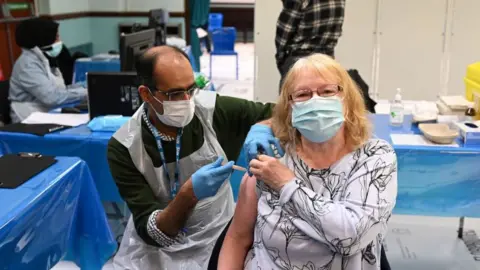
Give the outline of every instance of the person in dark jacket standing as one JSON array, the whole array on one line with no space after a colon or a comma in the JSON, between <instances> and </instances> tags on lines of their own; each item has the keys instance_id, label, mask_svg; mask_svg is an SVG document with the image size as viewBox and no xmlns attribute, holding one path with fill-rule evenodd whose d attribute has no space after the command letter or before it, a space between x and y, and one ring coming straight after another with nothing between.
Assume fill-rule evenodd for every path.
<instances>
[{"instance_id":1,"label":"person in dark jacket standing","mask_svg":"<svg viewBox=\"0 0 480 270\"><path fill-rule=\"evenodd\" d=\"M279 16L277 23L275 43L276 47L276 61L278 69L281 75L281 82L290 68L299 58L315 53L321 53L334 57L334 49L342 33L342 28L344 20L345 4L345 0L282 0L283 4L283 9Z\"/></svg>"}]
</instances>

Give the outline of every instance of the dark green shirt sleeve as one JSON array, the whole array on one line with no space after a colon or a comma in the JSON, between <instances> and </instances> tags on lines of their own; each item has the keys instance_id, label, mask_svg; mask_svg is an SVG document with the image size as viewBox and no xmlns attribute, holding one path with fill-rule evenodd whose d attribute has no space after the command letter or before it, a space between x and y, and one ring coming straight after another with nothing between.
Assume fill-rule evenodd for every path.
<instances>
[{"instance_id":1,"label":"dark green shirt sleeve","mask_svg":"<svg viewBox=\"0 0 480 270\"><path fill-rule=\"evenodd\" d=\"M137 233L142 240L149 245L158 246L158 244L148 235L147 228L148 219L151 213L156 210L161 209L161 206L143 175L137 170L131 158L127 148L126 148L112 136L108 144L107 153L107 157L111 173L122 197L126 202L132 214L136 230Z\"/></svg>"},{"instance_id":2,"label":"dark green shirt sleeve","mask_svg":"<svg viewBox=\"0 0 480 270\"><path fill-rule=\"evenodd\" d=\"M119 142L115 138L111 138L108 144L107 157L111 173L122 197L126 202L132 214L137 233L144 242L150 245L159 246L148 234L147 229L148 219L153 211L163 209L164 205L160 204L143 175L136 168L127 149ZM256 123L271 117L274 104L264 104L231 97L217 96L214 114L213 125L217 137L229 160L236 160L239 154L250 127ZM190 125L185 128L182 144L181 157L189 155L203 145L203 134L200 122L194 119ZM142 125L142 136L147 152L152 159L154 166L158 167L162 165L154 137L149 133L147 128ZM167 162L175 161L175 142L171 142L164 145Z\"/></svg>"},{"instance_id":3,"label":"dark green shirt sleeve","mask_svg":"<svg viewBox=\"0 0 480 270\"><path fill-rule=\"evenodd\" d=\"M217 95L213 123L213 127L216 133L218 140L229 160L236 161L239 155L246 137L252 125L270 118L275 104L271 103L265 103L255 102L237 98Z\"/></svg>"}]
</instances>

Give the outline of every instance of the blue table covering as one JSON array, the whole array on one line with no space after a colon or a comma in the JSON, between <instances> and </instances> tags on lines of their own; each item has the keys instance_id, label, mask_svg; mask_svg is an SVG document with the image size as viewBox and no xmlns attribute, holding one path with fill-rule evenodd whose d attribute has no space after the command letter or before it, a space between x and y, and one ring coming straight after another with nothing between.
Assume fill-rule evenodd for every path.
<instances>
[{"instance_id":1,"label":"blue table covering","mask_svg":"<svg viewBox=\"0 0 480 270\"><path fill-rule=\"evenodd\" d=\"M121 69L120 60L119 58L102 59L100 58L81 58L76 60L74 67L74 76L73 83L79 82L83 82L87 79L86 74L88 72L120 72Z\"/></svg>"},{"instance_id":2,"label":"blue table covering","mask_svg":"<svg viewBox=\"0 0 480 270\"><path fill-rule=\"evenodd\" d=\"M411 123L411 117L406 118L403 127L393 127L389 125L389 115L374 115L372 117L374 125L374 134L378 137L387 141L392 144L397 154L398 164L398 194L396 206L394 210L394 214L410 214L453 217L457 216L480 217L480 168L479 164L480 158L480 147L465 147L460 140L456 140L460 147L436 146L421 146L393 145L390 134L421 134L417 126Z\"/></svg>"},{"instance_id":3,"label":"blue table covering","mask_svg":"<svg viewBox=\"0 0 480 270\"><path fill-rule=\"evenodd\" d=\"M114 253L117 246L109 228L104 210L99 198L88 168L84 162L77 158L65 158L59 157L58 162L15 189L0 189L0 245L0 268L13 270L50 269L68 253L68 257L83 269L99 270Z\"/></svg>"},{"instance_id":4,"label":"blue table covering","mask_svg":"<svg viewBox=\"0 0 480 270\"><path fill-rule=\"evenodd\" d=\"M6 153L33 152L38 152L44 155L61 156L72 156L79 157L85 161L90 169L98 192L102 201L115 202L122 202L120 195L111 175L106 157L107 145L109 140L114 132L92 132L85 124L77 127L50 134L43 136L39 136L28 134L0 132L0 152Z\"/></svg>"},{"instance_id":5,"label":"blue table covering","mask_svg":"<svg viewBox=\"0 0 480 270\"><path fill-rule=\"evenodd\" d=\"M396 152L398 161L398 192L397 203L394 210L394 214L422 215L456 217L460 216L475 217L480 217L480 165L480 148L466 147L458 140L460 147L456 148L443 146L429 146L393 145L390 134L421 134L417 126L411 124L411 117L406 117L404 125L400 127L393 127L389 125L389 115L374 115L370 116L374 128L373 132L376 137L383 139L392 144ZM243 174L236 171L232 177L232 185L237 188ZM242 151L237 163L241 166L246 166L245 158ZM236 196L237 189L233 189Z\"/></svg>"},{"instance_id":6,"label":"blue table covering","mask_svg":"<svg viewBox=\"0 0 480 270\"><path fill-rule=\"evenodd\" d=\"M480 166L476 166L480 158L480 148L464 147L459 140L460 147L456 148L448 147L428 147L393 145L396 151L398 160L398 193L397 204L394 212L398 214L409 214L443 216L459 216L480 217L480 196L475 195L480 193ZM120 202L121 198L110 174L105 154L108 141L113 133L107 132L91 132L85 125L41 137L24 134L0 132L0 151L7 153L34 151L52 155L73 156L78 156L87 162L92 172L99 193L102 200ZM411 124L411 118L406 118L405 124L401 127L390 127L387 115L372 115L371 119L374 126L374 134L378 137L386 140L391 143L390 134L396 133L403 134L420 134L419 129ZM243 173L235 171L231 177L231 181L235 198L237 197L238 189ZM239 166L247 166L242 152L237 162Z\"/></svg>"}]
</instances>

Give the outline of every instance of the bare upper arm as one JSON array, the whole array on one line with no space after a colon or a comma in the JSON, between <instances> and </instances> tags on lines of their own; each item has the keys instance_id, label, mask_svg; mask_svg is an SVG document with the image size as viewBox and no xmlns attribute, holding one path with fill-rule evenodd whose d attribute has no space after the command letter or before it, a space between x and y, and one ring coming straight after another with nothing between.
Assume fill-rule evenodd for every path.
<instances>
[{"instance_id":1,"label":"bare upper arm","mask_svg":"<svg viewBox=\"0 0 480 270\"><path fill-rule=\"evenodd\" d=\"M233 237L250 238L250 236L253 241L253 233L257 215L258 195L257 196L256 181L257 181L255 177L250 177L246 173L243 178L241 183L237 202L235 212L232 223L229 230L229 234Z\"/></svg>"}]
</instances>

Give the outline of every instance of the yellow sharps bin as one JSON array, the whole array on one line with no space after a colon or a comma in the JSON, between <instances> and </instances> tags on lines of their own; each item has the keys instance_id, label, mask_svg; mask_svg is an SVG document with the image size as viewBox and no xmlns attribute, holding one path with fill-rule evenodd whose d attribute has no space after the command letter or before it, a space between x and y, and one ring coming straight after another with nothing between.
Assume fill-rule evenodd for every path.
<instances>
[{"instance_id":1,"label":"yellow sharps bin","mask_svg":"<svg viewBox=\"0 0 480 270\"><path fill-rule=\"evenodd\" d=\"M466 76L464 79L465 84L466 88L465 96L467 100L472 101L474 101L474 93L475 93L480 96L480 62L475 63L471 64L467 67L467 71Z\"/></svg>"},{"instance_id":2,"label":"yellow sharps bin","mask_svg":"<svg viewBox=\"0 0 480 270\"><path fill-rule=\"evenodd\" d=\"M467 100L474 102L474 106L476 113L476 119L480 121L480 62L471 64L467 68L467 73L464 79L465 84L466 88L465 96Z\"/></svg>"}]
</instances>

